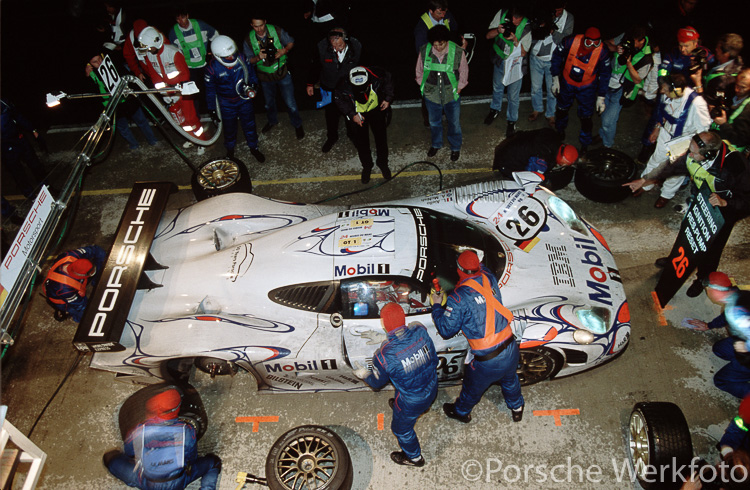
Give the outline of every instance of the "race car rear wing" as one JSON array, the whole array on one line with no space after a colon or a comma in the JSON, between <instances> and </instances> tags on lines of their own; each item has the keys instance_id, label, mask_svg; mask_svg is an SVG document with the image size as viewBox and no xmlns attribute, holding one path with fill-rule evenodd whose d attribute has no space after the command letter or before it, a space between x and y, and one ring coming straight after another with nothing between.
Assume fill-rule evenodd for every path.
<instances>
[{"instance_id":1,"label":"race car rear wing","mask_svg":"<svg viewBox=\"0 0 750 490\"><path fill-rule=\"evenodd\" d=\"M170 182L139 182L134 185L122 217L112 246L98 283L90 299L73 341L75 348L83 352L121 351L125 348L120 341L134 296L137 289L151 289L159 286L151 282L144 271L162 268L153 258L149 251L162 215L165 209L169 194L176 191L176 185Z\"/></svg>"}]
</instances>

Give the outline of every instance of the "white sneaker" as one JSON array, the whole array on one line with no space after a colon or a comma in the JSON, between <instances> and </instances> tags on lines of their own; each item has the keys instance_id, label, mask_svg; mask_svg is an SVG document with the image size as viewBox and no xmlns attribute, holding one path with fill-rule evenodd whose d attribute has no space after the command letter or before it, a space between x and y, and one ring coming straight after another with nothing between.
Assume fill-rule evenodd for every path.
<instances>
[{"instance_id":1,"label":"white sneaker","mask_svg":"<svg viewBox=\"0 0 750 490\"><path fill-rule=\"evenodd\" d=\"M194 146L194 144L193 143L189 141L185 141L182 146L184 149L188 149Z\"/></svg>"},{"instance_id":2,"label":"white sneaker","mask_svg":"<svg viewBox=\"0 0 750 490\"><path fill-rule=\"evenodd\" d=\"M197 154L199 155L203 155L205 152L206 151L204 146L199 146L197 150Z\"/></svg>"}]
</instances>

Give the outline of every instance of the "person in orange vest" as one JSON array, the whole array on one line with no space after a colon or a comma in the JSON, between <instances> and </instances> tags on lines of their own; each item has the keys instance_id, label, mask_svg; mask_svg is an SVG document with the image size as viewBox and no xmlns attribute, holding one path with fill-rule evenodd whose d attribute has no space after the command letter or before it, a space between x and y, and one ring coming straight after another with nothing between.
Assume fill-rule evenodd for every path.
<instances>
[{"instance_id":1,"label":"person in orange vest","mask_svg":"<svg viewBox=\"0 0 750 490\"><path fill-rule=\"evenodd\" d=\"M471 361L465 367L462 390L455 403L445 403L442 408L448 417L467 423L471 421L471 411L492 383L499 383L507 406L511 411L513 422L522 421L524 405L520 382L516 371L519 360L519 348L509 324L514 315L503 305L497 279L486 266L482 265L475 251L467 250L460 254L457 261L459 281L450 296L446 298L444 291L431 292L432 317L439 334L444 338L450 338L462 331L469 344Z\"/></svg>"},{"instance_id":2,"label":"person in orange vest","mask_svg":"<svg viewBox=\"0 0 750 490\"><path fill-rule=\"evenodd\" d=\"M45 291L48 301L56 310L55 317L59 322L71 317L75 322L80 322L88 301L86 294L86 289L89 282L95 287L107 254L101 247L94 245L84 247L69 251L59 256L49 271L44 284Z\"/></svg>"},{"instance_id":3,"label":"person in orange vest","mask_svg":"<svg viewBox=\"0 0 750 490\"><path fill-rule=\"evenodd\" d=\"M557 98L557 107L555 115L555 128L564 140L564 132L568 124L569 111L575 99L578 103L577 113L581 123L579 138L581 149L579 153L583 155L592 140L593 123L592 118L595 109L600 114L605 110L605 96L607 92L612 71L611 61L609 50L603 46L599 30L595 27L589 27L583 35L568 36L553 53L550 70L553 77L552 91Z\"/></svg>"}]
</instances>

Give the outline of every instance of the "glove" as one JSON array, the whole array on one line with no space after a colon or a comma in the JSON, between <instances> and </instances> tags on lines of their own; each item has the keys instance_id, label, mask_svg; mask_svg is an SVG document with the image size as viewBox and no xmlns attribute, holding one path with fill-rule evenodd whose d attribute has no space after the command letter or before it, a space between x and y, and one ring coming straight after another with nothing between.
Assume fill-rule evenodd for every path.
<instances>
[{"instance_id":1,"label":"glove","mask_svg":"<svg viewBox=\"0 0 750 490\"><path fill-rule=\"evenodd\" d=\"M596 109L599 114L602 114L606 108L605 99L603 96L598 96L596 102Z\"/></svg>"},{"instance_id":2,"label":"glove","mask_svg":"<svg viewBox=\"0 0 750 490\"><path fill-rule=\"evenodd\" d=\"M353 361L353 368L354 366L353 372L354 376L362 380L366 379L369 376L370 372L367 368L363 366L359 363L355 361Z\"/></svg>"},{"instance_id":3,"label":"glove","mask_svg":"<svg viewBox=\"0 0 750 490\"><path fill-rule=\"evenodd\" d=\"M430 304L431 306L437 303L443 306L447 303L447 297L444 291L437 292L432 288L429 296Z\"/></svg>"},{"instance_id":4,"label":"glove","mask_svg":"<svg viewBox=\"0 0 750 490\"><path fill-rule=\"evenodd\" d=\"M560 83L559 78L560 77L556 76L552 78L552 83L551 90L552 94L556 97L559 95L560 91Z\"/></svg>"},{"instance_id":5,"label":"glove","mask_svg":"<svg viewBox=\"0 0 750 490\"><path fill-rule=\"evenodd\" d=\"M217 112L215 111L209 111L209 116L214 125L218 126L221 122Z\"/></svg>"},{"instance_id":6,"label":"glove","mask_svg":"<svg viewBox=\"0 0 750 490\"><path fill-rule=\"evenodd\" d=\"M369 341L365 345L373 345L380 344L387 339L387 334L377 332L373 330L369 330L362 333L361 336Z\"/></svg>"},{"instance_id":7,"label":"glove","mask_svg":"<svg viewBox=\"0 0 750 490\"><path fill-rule=\"evenodd\" d=\"M686 318L688 317L682 319L681 325L686 328L692 329L698 331L707 331L708 329L706 322L692 318Z\"/></svg>"}]
</instances>

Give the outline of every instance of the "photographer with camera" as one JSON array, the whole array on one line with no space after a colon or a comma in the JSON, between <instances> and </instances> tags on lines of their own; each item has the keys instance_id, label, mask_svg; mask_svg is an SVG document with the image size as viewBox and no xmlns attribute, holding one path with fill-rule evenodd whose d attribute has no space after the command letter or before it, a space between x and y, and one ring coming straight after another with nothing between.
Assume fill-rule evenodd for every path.
<instances>
[{"instance_id":1,"label":"photographer with camera","mask_svg":"<svg viewBox=\"0 0 750 490\"><path fill-rule=\"evenodd\" d=\"M637 25L632 27L629 31L606 43L608 47L612 46L618 55L614 56L612 72L607 93L605 97L605 109L601 116L601 127L599 133L603 145L609 149L613 146L620 113L623 107L630 107L634 102L645 80L653 65L653 59L645 26Z\"/></svg>"},{"instance_id":2,"label":"photographer with camera","mask_svg":"<svg viewBox=\"0 0 750 490\"><path fill-rule=\"evenodd\" d=\"M554 116L556 108L556 99L552 92L551 60L553 51L561 44L563 39L572 34L574 25L574 17L564 7L564 2L551 2L543 6L538 14L532 18L532 39L529 60L531 84L531 99L533 112L527 117L530 122L535 122L543 111L550 126L554 127ZM542 91L543 83L546 90L546 112L544 108ZM559 6L552 9L547 8L553 6Z\"/></svg>"},{"instance_id":3,"label":"photographer with camera","mask_svg":"<svg viewBox=\"0 0 750 490\"><path fill-rule=\"evenodd\" d=\"M739 151L744 151L750 144L750 68L745 68L735 77L728 74L708 81L706 97L711 111L710 115L713 121L711 129L717 131L722 138L728 142Z\"/></svg>"},{"instance_id":4,"label":"photographer with camera","mask_svg":"<svg viewBox=\"0 0 750 490\"><path fill-rule=\"evenodd\" d=\"M280 27L268 24L265 18L256 14L251 20L252 29L245 38L243 45L243 51L245 55L254 66L263 91L265 106L268 120L260 132L265 133L278 124L278 114L276 101L277 87L287 108L291 124L295 129L297 139L301 140L304 136L301 118L294 95L294 88L286 57L294 45L294 39L285 30Z\"/></svg>"},{"instance_id":5,"label":"photographer with camera","mask_svg":"<svg viewBox=\"0 0 750 490\"><path fill-rule=\"evenodd\" d=\"M659 75L680 73L688 79L691 87L698 93L702 93L702 74L708 72L708 67L714 65L714 55L706 48L700 45L700 35L694 27L688 26L678 30L677 36L678 46L678 50L662 54L662 61L659 67Z\"/></svg>"}]
</instances>

